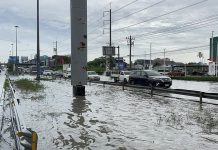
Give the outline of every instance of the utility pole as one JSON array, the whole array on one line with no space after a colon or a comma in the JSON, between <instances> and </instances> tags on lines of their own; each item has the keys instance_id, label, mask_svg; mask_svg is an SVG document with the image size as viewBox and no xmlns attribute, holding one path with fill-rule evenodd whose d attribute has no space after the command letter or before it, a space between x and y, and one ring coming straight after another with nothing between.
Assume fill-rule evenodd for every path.
<instances>
[{"instance_id":1,"label":"utility pole","mask_svg":"<svg viewBox=\"0 0 218 150\"><path fill-rule=\"evenodd\" d=\"M53 42L55 43L54 54L55 55L57 55L57 46L58 42L56 41L57 42Z\"/></svg>"},{"instance_id":2,"label":"utility pole","mask_svg":"<svg viewBox=\"0 0 218 150\"><path fill-rule=\"evenodd\" d=\"M164 51L164 74L165 76L165 71L166 63L165 52L165 48Z\"/></svg>"},{"instance_id":3,"label":"utility pole","mask_svg":"<svg viewBox=\"0 0 218 150\"><path fill-rule=\"evenodd\" d=\"M150 43L150 64L149 69L151 69L152 65L151 59L151 55L152 43Z\"/></svg>"},{"instance_id":4,"label":"utility pole","mask_svg":"<svg viewBox=\"0 0 218 150\"><path fill-rule=\"evenodd\" d=\"M17 61L20 61L18 60L17 59L17 28L20 26L15 26L16 30L16 57L15 62L16 60L15 65L16 70L15 68L16 72L17 70Z\"/></svg>"},{"instance_id":5,"label":"utility pole","mask_svg":"<svg viewBox=\"0 0 218 150\"><path fill-rule=\"evenodd\" d=\"M118 69L120 73L120 47L118 45L117 49L118 47Z\"/></svg>"},{"instance_id":6,"label":"utility pole","mask_svg":"<svg viewBox=\"0 0 218 150\"><path fill-rule=\"evenodd\" d=\"M218 41L217 43L216 56L216 66L215 64L216 68L216 78L218 75Z\"/></svg>"},{"instance_id":7,"label":"utility pole","mask_svg":"<svg viewBox=\"0 0 218 150\"><path fill-rule=\"evenodd\" d=\"M110 49L112 46L112 17L111 2L110 5L110 10L108 11L104 11L103 13L103 17L105 17L105 13L109 13L109 20L105 20L103 21L103 25L105 25L104 21L105 23L105 21L109 21L109 45ZM106 59L106 72L109 70L107 69L111 70L112 65L111 64L112 56L107 56L105 57ZM104 29L108 29L108 28L103 28L103 35L104 33Z\"/></svg>"},{"instance_id":8,"label":"utility pole","mask_svg":"<svg viewBox=\"0 0 218 150\"><path fill-rule=\"evenodd\" d=\"M11 44L12 48L12 51L11 56L13 56L13 43Z\"/></svg>"},{"instance_id":9,"label":"utility pole","mask_svg":"<svg viewBox=\"0 0 218 150\"><path fill-rule=\"evenodd\" d=\"M39 29L39 0L37 0L37 75L36 79L39 80L40 80L40 44Z\"/></svg>"},{"instance_id":10,"label":"utility pole","mask_svg":"<svg viewBox=\"0 0 218 150\"><path fill-rule=\"evenodd\" d=\"M212 31L212 35L211 44L212 51L211 49L211 55L212 63L214 61L213 58L213 35L214 31Z\"/></svg>"},{"instance_id":11,"label":"utility pole","mask_svg":"<svg viewBox=\"0 0 218 150\"><path fill-rule=\"evenodd\" d=\"M112 33L111 35L112 29L112 21L111 8L111 3L110 6L110 12L109 10L110 14L110 21L109 19L110 25L110 42L109 45L111 49L112 46ZM110 56L110 64L109 62L110 66L109 67L111 71L112 68L112 63L111 65L112 60L112 56Z\"/></svg>"},{"instance_id":12,"label":"utility pole","mask_svg":"<svg viewBox=\"0 0 218 150\"><path fill-rule=\"evenodd\" d=\"M131 59L132 55L132 47L134 44L135 37L134 39L131 35L128 37L126 37L127 41L127 45L129 45L130 49L129 61L130 65L130 69L132 69L132 63Z\"/></svg>"},{"instance_id":13,"label":"utility pole","mask_svg":"<svg viewBox=\"0 0 218 150\"><path fill-rule=\"evenodd\" d=\"M145 50L145 56L143 69L145 70L146 68L145 69L146 63L146 48Z\"/></svg>"}]
</instances>

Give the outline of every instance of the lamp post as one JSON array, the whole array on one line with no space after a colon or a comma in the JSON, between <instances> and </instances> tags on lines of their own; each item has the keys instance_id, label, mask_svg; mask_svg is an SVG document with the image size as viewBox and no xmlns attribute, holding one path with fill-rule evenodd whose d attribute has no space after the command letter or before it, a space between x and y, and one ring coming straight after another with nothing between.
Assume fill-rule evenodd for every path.
<instances>
[{"instance_id":1,"label":"lamp post","mask_svg":"<svg viewBox=\"0 0 218 150\"><path fill-rule=\"evenodd\" d=\"M13 42L11 45L12 47L11 56L13 56L13 44L14 46Z\"/></svg>"},{"instance_id":2,"label":"lamp post","mask_svg":"<svg viewBox=\"0 0 218 150\"><path fill-rule=\"evenodd\" d=\"M36 79L39 80L40 80L40 42L39 39L40 41L39 34L39 0L37 0L37 75Z\"/></svg>"},{"instance_id":3,"label":"lamp post","mask_svg":"<svg viewBox=\"0 0 218 150\"><path fill-rule=\"evenodd\" d=\"M16 67L15 65L16 68L16 72L17 70L17 61L20 61L18 60L17 59L17 28L20 26L14 26L16 30L16 57L15 61L16 61L15 63Z\"/></svg>"}]
</instances>

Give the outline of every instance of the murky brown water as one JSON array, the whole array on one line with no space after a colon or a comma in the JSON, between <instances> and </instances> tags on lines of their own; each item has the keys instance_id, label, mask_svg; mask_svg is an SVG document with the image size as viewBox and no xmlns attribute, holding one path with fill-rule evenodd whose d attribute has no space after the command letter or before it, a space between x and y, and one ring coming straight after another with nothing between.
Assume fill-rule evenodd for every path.
<instances>
[{"instance_id":1,"label":"murky brown water","mask_svg":"<svg viewBox=\"0 0 218 150\"><path fill-rule=\"evenodd\" d=\"M142 90L135 90L131 89L123 91L120 87L93 85L86 85L86 97L82 98L72 98L72 89L69 81L60 80L54 81L43 81L42 83L46 85L46 89L40 93L31 94L23 92L19 94L21 101L21 105L23 113L27 126L37 131L39 136L39 150L69 149L113 150L141 150L152 149L156 150L171 149L194 149L203 150L208 149L213 150L217 149L218 139L218 107L211 105L204 105L201 107L196 103L179 100L171 98L155 97L151 98Z\"/></svg>"}]
</instances>

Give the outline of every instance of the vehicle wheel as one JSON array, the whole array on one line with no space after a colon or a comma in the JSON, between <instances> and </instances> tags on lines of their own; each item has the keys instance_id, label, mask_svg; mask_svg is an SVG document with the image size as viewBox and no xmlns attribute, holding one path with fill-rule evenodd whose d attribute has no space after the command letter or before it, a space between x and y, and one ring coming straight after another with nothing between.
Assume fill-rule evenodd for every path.
<instances>
[{"instance_id":1,"label":"vehicle wheel","mask_svg":"<svg viewBox=\"0 0 218 150\"><path fill-rule=\"evenodd\" d=\"M127 84L128 83L126 78L124 78L124 84Z\"/></svg>"},{"instance_id":2,"label":"vehicle wheel","mask_svg":"<svg viewBox=\"0 0 218 150\"><path fill-rule=\"evenodd\" d=\"M130 83L130 84L134 85L135 83L133 79Z\"/></svg>"},{"instance_id":3,"label":"vehicle wheel","mask_svg":"<svg viewBox=\"0 0 218 150\"><path fill-rule=\"evenodd\" d=\"M150 82L149 84L150 88L151 86L156 87L156 82Z\"/></svg>"},{"instance_id":4,"label":"vehicle wheel","mask_svg":"<svg viewBox=\"0 0 218 150\"><path fill-rule=\"evenodd\" d=\"M114 82L117 82L118 81L115 77L114 80Z\"/></svg>"}]
</instances>

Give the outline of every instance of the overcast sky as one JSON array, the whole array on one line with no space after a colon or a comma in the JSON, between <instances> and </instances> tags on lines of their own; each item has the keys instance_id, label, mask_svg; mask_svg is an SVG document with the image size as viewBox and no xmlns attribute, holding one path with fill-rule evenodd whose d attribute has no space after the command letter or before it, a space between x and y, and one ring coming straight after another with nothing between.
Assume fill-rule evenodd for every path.
<instances>
[{"instance_id":1,"label":"overcast sky","mask_svg":"<svg viewBox=\"0 0 218 150\"><path fill-rule=\"evenodd\" d=\"M141 58L149 58L149 55L144 55L150 53L150 43L152 43L152 54L152 59L159 57L163 58L163 53L156 53L166 50L166 56L175 61L184 62L191 62L198 61L197 52L203 52L206 63L209 56L209 47L205 47L209 44L209 39L213 30L214 36L218 35L218 0L124 0L88 0L88 60L92 60L95 58L102 56L102 46L108 44L109 40L108 21L103 27L103 21L110 19L106 12L103 18L103 11L109 11L111 1L112 17L112 42L114 46L120 46L121 56L125 56L126 61L128 62L129 49L127 45L126 37L132 35L135 39L134 46L132 52L133 56L133 60ZM18 32L18 55L32 57L36 54L36 0L0 0L0 62L7 61L8 57L12 49L11 43L15 44L15 25L19 25ZM54 41L58 41L58 55L70 54L70 0L40 0L40 33L41 55L53 55ZM168 51L191 48L192 47L199 47L199 48L173 52L169 53ZM15 53L15 45L14 47L14 55Z\"/></svg>"}]
</instances>

